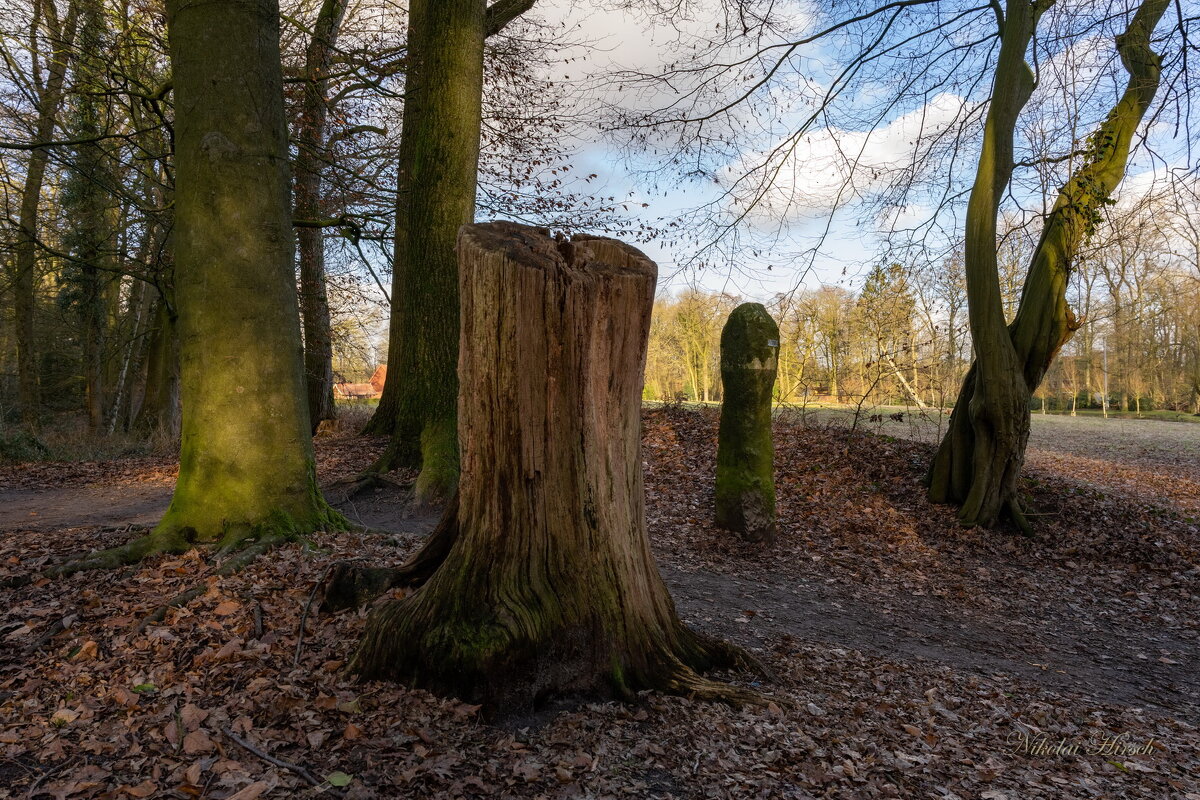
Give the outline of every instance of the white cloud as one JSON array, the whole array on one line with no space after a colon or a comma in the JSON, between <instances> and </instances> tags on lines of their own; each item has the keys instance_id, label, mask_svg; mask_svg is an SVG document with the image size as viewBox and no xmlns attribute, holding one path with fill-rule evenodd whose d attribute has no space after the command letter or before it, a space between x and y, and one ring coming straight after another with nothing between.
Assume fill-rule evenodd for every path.
<instances>
[{"instance_id":1,"label":"white cloud","mask_svg":"<svg viewBox=\"0 0 1200 800\"><path fill-rule=\"evenodd\" d=\"M897 117L887 124L874 130L818 129L795 140L790 150L750 154L729 165L721 175L732 194L730 201L736 207L756 203L750 217L763 221L774 221L822 214L884 188L899 170L907 166L919 150L919 142L944 131L961 117L966 105L964 98L948 93L938 95L923 107Z\"/></svg>"}]
</instances>

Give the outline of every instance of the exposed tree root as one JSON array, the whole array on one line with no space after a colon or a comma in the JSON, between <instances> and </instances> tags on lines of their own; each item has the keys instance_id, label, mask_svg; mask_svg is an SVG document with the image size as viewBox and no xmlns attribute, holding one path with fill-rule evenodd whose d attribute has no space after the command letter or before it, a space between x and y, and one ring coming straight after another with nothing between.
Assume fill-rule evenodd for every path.
<instances>
[{"instance_id":1,"label":"exposed tree root","mask_svg":"<svg viewBox=\"0 0 1200 800\"><path fill-rule=\"evenodd\" d=\"M403 565L393 568L370 567L349 561L340 562L331 566L319 592L321 609L335 613L343 610L360 608L391 589L403 586L416 587L426 582L443 562L459 535L458 516L458 496L457 493L447 506L441 519L420 550Z\"/></svg>"},{"instance_id":2,"label":"exposed tree root","mask_svg":"<svg viewBox=\"0 0 1200 800\"><path fill-rule=\"evenodd\" d=\"M1008 515L1013 522L1024 536L1033 538L1035 533L1031 523L1027 517L1026 512L1019 498L1015 495L1008 498L1006 508Z\"/></svg>"},{"instance_id":3,"label":"exposed tree root","mask_svg":"<svg viewBox=\"0 0 1200 800\"><path fill-rule=\"evenodd\" d=\"M195 547L206 546L195 542L187 528L169 533L156 532L138 538L123 545L95 552L47 569L42 574L47 577L67 577L82 571L113 568L136 563L149 556L165 553L183 553ZM295 540L296 535L294 531L276 530L247 535L244 528L230 531L216 547L218 556L229 555L212 573L217 576L228 577L240 571L261 555L275 547ZM204 585L190 588L176 595L142 619L137 627L138 631L163 620L170 609L184 605L204 593L208 587ZM25 585L34 580L32 575L11 578L6 582L14 587Z\"/></svg>"},{"instance_id":4,"label":"exposed tree root","mask_svg":"<svg viewBox=\"0 0 1200 800\"><path fill-rule=\"evenodd\" d=\"M278 546L294 541L296 537L289 533L278 532L265 535L251 542L241 540L239 548L223 563L216 569L215 574L222 577L228 577L240 571L266 552Z\"/></svg>"},{"instance_id":5,"label":"exposed tree root","mask_svg":"<svg viewBox=\"0 0 1200 800\"><path fill-rule=\"evenodd\" d=\"M660 685L661 691L701 701L718 702L737 708L746 706L765 707L772 700L761 693L704 677L688 667L680 665L678 669L670 674Z\"/></svg>"},{"instance_id":6,"label":"exposed tree root","mask_svg":"<svg viewBox=\"0 0 1200 800\"><path fill-rule=\"evenodd\" d=\"M348 501L366 491L383 486L389 486L404 491L412 490L412 484L398 481L389 478L381 471L372 466L363 472L351 477L340 479L330 484L323 489L323 493L332 505L339 505Z\"/></svg>"},{"instance_id":7,"label":"exposed tree root","mask_svg":"<svg viewBox=\"0 0 1200 800\"><path fill-rule=\"evenodd\" d=\"M226 547L234 550L233 554L215 569L213 574L222 577L228 577L235 574L253 562L257 557L278 546L294 540L292 535L280 532L266 535L255 541L242 540ZM148 626L162 621L171 608L179 607L187 604L207 591L207 585L200 585L188 589L176 595L142 619L137 629L140 633ZM241 544L240 550L235 546Z\"/></svg>"},{"instance_id":8,"label":"exposed tree root","mask_svg":"<svg viewBox=\"0 0 1200 800\"><path fill-rule=\"evenodd\" d=\"M688 634L702 647L713 668L749 672L768 682L778 683L778 678L773 671L743 648L721 639L694 632L689 630Z\"/></svg>"},{"instance_id":9,"label":"exposed tree root","mask_svg":"<svg viewBox=\"0 0 1200 800\"><path fill-rule=\"evenodd\" d=\"M123 545L94 552L46 569L43 573L46 577L67 577L78 572L101 569L110 569L136 563L150 556L162 553L180 554L194 547L194 533L187 528L170 534L152 533L137 538Z\"/></svg>"},{"instance_id":10,"label":"exposed tree root","mask_svg":"<svg viewBox=\"0 0 1200 800\"><path fill-rule=\"evenodd\" d=\"M768 682L776 683L778 679L766 666L744 649L727 641L695 632L680 624L677 634L679 649L666 652L660 658L661 668L640 681L644 687L699 700L724 703L734 707L767 705L771 699L752 689L739 687L706 677L701 672L711 669L749 672Z\"/></svg>"},{"instance_id":11,"label":"exposed tree root","mask_svg":"<svg viewBox=\"0 0 1200 800\"><path fill-rule=\"evenodd\" d=\"M147 615L139 623L136 630L140 633L151 625L161 622L172 608L183 606L206 592L207 586L202 585L188 589L176 595Z\"/></svg>"}]
</instances>

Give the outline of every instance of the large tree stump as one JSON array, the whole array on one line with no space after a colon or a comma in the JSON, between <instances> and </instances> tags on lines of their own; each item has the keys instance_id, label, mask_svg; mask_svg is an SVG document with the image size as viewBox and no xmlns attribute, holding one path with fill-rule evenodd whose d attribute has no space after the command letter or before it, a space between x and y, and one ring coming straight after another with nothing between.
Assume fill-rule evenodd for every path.
<instances>
[{"instance_id":1,"label":"large tree stump","mask_svg":"<svg viewBox=\"0 0 1200 800\"><path fill-rule=\"evenodd\" d=\"M771 406L778 361L779 331L777 324L761 304L745 303L734 309L721 333L721 368L723 395L718 440L715 497L716 524L721 528L739 533L749 541L769 543L774 541L776 529Z\"/></svg>"},{"instance_id":2,"label":"large tree stump","mask_svg":"<svg viewBox=\"0 0 1200 800\"><path fill-rule=\"evenodd\" d=\"M699 677L697 670L746 663L740 651L689 632L679 620L649 550L644 520L640 433L642 376L657 267L640 252L615 240L587 237L554 242L545 230L507 222L464 226L459 235L461 314L458 417L462 464L457 538L437 572L413 595L382 605L372 616L350 668L366 677L392 679L485 704L491 713L530 705L549 695L581 693L628 697L635 689L656 688L735 701L755 697Z\"/></svg>"}]
</instances>

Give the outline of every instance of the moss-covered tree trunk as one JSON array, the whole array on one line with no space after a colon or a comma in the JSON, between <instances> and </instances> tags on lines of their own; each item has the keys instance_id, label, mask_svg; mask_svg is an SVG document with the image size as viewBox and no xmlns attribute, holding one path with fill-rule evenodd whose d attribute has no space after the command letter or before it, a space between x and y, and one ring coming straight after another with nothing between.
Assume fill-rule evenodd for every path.
<instances>
[{"instance_id":1,"label":"moss-covered tree trunk","mask_svg":"<svg viewBox=\"0 0 1200 800\"><path fill-rule=\"evenodd\" d=\"M390 338L388 382L377 416L394 409L390 446L376 468L383 471L399 466L421 466L415 493L420 502L443 502L452 495L458 476L455 408L457 391L458 281L454 245L459 227L473 221L481 126L483 62L486 10L484 0L414 0L410 2L404 120L399 153L400 188L412 187L400 193L394 265L393 313L399 312L399 337Z\"/></svg>"},{"instance_id":2,"label":"moss-covered tree trunk","mask_svg":"<svg viewBox=\"0 0 1200 800\"><path fill-rule=\"evenodd\" d=\"M385 471L401 466L421 467L414 492L419 503L448 500L457 484L459 467L456 428L458 317L459 306L457 264L453 250L459 227L474 220L482 112L484 42L533 6L535 0L498 0L489 7L484 0L411 0L409 7L408 49L403 130L398 157L396 233L389 333L388 376L378 408L363 433L389 434L393 440L372 471Z\"/></svg>"},{"instance_id":3,"label":"moss-covered tree trunk","mask_svg":"<svg viewBox=\"0 0 1200 800\"><path fill-rule=\"evenodd\" d=\"M462 386L458 412L462 462L457 537L437 572L413 595L383 606L372 615L351 667L365 677L393 679L487 704L494 711L526 706L547 695L578 692L625 695L647 686L719 696L724 688L698 677L697 671L735 658L729 647L702 639L682 626L650 554L644 522L640 434L642 377L656 275L655 265L634 249L614 240L583 237L557 243L542 230L506 222L464 227L459 239L462 309L459 370Z\"/></svg>"},{"instance_id":4,"label":"moss-covered tree trunk","mask_svg":"<svg viewBox=\"0 0 1200 800\"><path fill-rule=\"evenodd\" d=\"M969 315L976 357L964 381L948 429L931 466L928 478L930 500L958 504L963 524L993 525L1005 512L1024 529L1029 529L1016 489L1028 439L1030 399L1056 354L1078 326L1065 297L1072 262L1083 240L1098 221L1098 213L1124 175L1131 140L1156 93L1159 81L1159 57L1150 49L1150 37L1169 0L1145 0L1116 44L1130 79L1121 98L1092 137L1082 163L1061 190L1033 256L1013 324L1004 325L996 257L996 209L1012 172L1012 144L1017 115L1033 89L1033 77L1023 59L1041 7L1016 0L1009 3L993 98L986 123L984 149L968 209L966 240L966 269Z\"/></svg>"},{"instance_id":5,"label":"moss-covered tree trunk","mask_svg":"<svg viewBox=\"0 0 1200 800\"><path fill-rule=\"evenodd\" d=\"M748 541L773 543L776 531L771 402L777 371L780 329L761 303L745 303L733 310L723 329L720 342L723 395L719 431L715 491L716 522L719 527L742 534Z\"/></svg>"},{"instance_id":6,"label":"moss-covered tree trunk","mask_svg":"<svg viewBox=\"0 0 1200 800\"><path fill-rule=\"evenodd\" d=\"M306 52L303 92L296 122L296 142L298 149L295 163L294 196L295 217L300 220L316 220L322 216L321 200L327 136L327 101L328 75L337 38L346 7L346 0L324 0L314 23L312 37ZM300 301L303 331L306 392L310 418L314 431L321 422L337 417L333 390L332 337L326 278L323 228L316 226L300 226L297 230L297 240L300 280Z\"/></svg>"},{"instance_id":7,"label":"moss-covered tree trunk","mask_svg":"<svg viewBox=\"0 0 1200 800\"><path fill-rule=\"evenodd\" d=\"M345 524L325 503L317 489L304 382L294 271L287 137L283 104L277 0L217 0L205 3L169 0L167 10L176 107L175 284L181 357L183 419L180 473L171 505L153 535L155 548L184 546L190 541L234 543L251 536L287 535Z\"/></svg>"}]
</instances>

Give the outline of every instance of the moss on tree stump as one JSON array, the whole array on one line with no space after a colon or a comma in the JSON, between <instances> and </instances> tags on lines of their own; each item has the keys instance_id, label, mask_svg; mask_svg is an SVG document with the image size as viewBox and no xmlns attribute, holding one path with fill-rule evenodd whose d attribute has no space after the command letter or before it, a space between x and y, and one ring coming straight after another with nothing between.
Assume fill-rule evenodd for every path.
<instances>
[{"instance_id":1,"label":"moss on tree stump","mask_svg":"<svg viewBox=\"0 0 1200 800\"><path fill-rule=\"evenodd\" d=\"M737 307L730 315L721 335L721 372L723 384L723 399L719 431L715 501L717 526L740 533L749 541L772 543L775 537L775 497L771 424L771 403L777 369L779 328L762 304L746 303Z\"/></svg>"}]
</instances>

